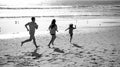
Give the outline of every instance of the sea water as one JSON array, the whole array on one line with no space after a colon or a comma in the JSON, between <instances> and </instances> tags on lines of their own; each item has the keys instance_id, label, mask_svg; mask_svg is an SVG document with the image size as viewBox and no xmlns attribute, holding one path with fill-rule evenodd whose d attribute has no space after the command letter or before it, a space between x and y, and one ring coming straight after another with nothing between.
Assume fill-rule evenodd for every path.
<instances>
[{"instance_id":1,"label":"sea water","mask_svg":"<svg viewBox=\"0 0 120 67\"><path fill-rule=\"evenodd\" d=\"M104 19L110 22L116 22L119 21L120 15L120 5L118 4L104 4L106 3L99 4L98 2L96 3L83 4L71 5L61 5L43 6L37 5L33 7L24 7L6 6L0 6L0 37L5 38L4 36L9 35L6 38L9 36L15 37L19 36L15 34L17 34L21 35L21 37L27 36L29 35L24 25L29 22L31 21L31 17L36 17L36 22L39 26L38 31L37 29L37 34L49 34L48 28L51 23L52 19L56 19L56 23L58 26L58 30L59 28L60 32L64 32L64 31L69 25L71 23L78 25L82 27L87 26L99 26L99 24L97 24L101 22L91 20L89 19ZM104 24L104 26L106 26L111 25L109 24ZM118 22L118 24L111 24L113 25L117 25L120 23ZM91 22L92 24L89 23ZM102 22L104 21L100 21ZM110 19L112 20L109 20ZM12 34L14 35L11 35Z\"/></svg>"}]
</instances>

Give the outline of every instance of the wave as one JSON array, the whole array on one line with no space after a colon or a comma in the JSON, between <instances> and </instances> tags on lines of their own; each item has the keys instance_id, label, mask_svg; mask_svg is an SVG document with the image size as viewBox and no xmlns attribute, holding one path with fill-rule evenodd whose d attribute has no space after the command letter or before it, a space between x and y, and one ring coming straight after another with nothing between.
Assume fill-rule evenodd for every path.
<instances>
[{"instance_id":1,"label":"wave","mask_svg":"<svg viewBox=\"0 0 120 67\"><path fill-rule=\"evenodd\" d=\"M89 5L91 6L85 5L79 5L75 6L35 6L29 7L31 6L25 7L9 6L10 7L4 6L2 7L1 5L0 10L1 10L0 13L1 14L0 18L28 18L33 16L38 17L59 17L63 18L61 17L66 18L64 17L69 18L70 16L70 18L74 17L89 16L109 16L107 17L112 16L120 16L120 5Z\"/></svg>"},{"instance_id":2,"label":"wave","mask_svg":"<svg viewBox=\"0 0 120 67\"><path fill-rule=\"evenodd\" d=\"M120 16L120 14L115 14L111 15L64 15L52 16L35 16L33 17L42 18L50 18L48 17L53 18L53 17L64 18L72 18L85 16L88 17L86 16L90 17L89 16L93 17L91 16L96 17L94 16L99 17L106 16L107 17L116 16L116 17ZM0 16L0 18L30 18L34 16L32 16Z\"/></svg>"},{"instance_id":3,"label":"wave","mask_svg":"<svg viewBox=\"0 0 120 67\"><path fill-rule=\"evenodd\" d=\"M31 6L27 7L21 7L13 6L5 7L1 6L0 9L11 9L18 10L22 9L20 10L25 9L63 9L72 8L72 6L33 6L29 7Z\"/></svg>"}]
</instances>

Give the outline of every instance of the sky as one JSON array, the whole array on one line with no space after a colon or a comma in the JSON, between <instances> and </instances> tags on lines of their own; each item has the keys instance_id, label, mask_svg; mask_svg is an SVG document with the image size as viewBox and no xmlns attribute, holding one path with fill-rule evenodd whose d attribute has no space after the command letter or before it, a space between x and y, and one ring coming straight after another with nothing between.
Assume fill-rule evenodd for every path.
<instances>
[{"instance_id":1,"label":"sky","mask_svg":"<svg viewBox=\"0 0 120 67\"><path fill-rule=\"evenodd\" d=\"M55 4L66 3L70 3L70 4L74 2L76 2L80 1L78 2L83 1L120 1L120 0L0 0L0 6L5 6L3 5L10 6L30 6L31 5L32 6L36 4L43 5L47 5L54 4L57 3Z\"/></svg>"}]
</instances>

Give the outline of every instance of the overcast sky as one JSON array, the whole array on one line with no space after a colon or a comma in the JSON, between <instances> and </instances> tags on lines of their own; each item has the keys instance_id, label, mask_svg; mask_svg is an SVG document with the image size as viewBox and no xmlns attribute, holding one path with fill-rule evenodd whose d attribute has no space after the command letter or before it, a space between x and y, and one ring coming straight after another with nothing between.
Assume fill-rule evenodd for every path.
<instances>
[{"instance_id":1,"label":"overcast sky","mask_svg":"<svg viewBox=\"0 0 120 67\"><path fill-rule=\"evenodd\" d=\"M76 2L80 1L78 2L83 1L120 1L120 0L0 0L0 5L14 6L25 6L37 4L45 5L49 4L48 5L53 3L57 3L57 4L61 3L65 3L63 2L68 3Z\"/></svg>"}]
</instances>

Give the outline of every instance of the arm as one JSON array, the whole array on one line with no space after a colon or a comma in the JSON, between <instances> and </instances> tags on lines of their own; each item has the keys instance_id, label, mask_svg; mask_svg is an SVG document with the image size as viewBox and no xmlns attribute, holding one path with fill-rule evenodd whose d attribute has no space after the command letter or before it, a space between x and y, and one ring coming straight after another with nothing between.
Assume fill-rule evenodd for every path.
<instances>
[{"instance_id":1,"label":"arm","mask_svg":"<svg viewBox=\"0 0 120 67\"><path fill-rule=\"evenodd\" d=\"M51 24L48 28L49 32L51 28Z\"/></svg>"},{"instance_id":2,"label":"arm","mask_svg":"<svg viewBox=\"0 0 120 67\"><path fill-rule=\"evenodd\" d=\"M76 24L75 27L74 29L76 29Z\"/></svg>"},{"instance_id":3,"label":"arm","mask_svg":"<svg viewBox=\"0 0 120 67\"><path fill-rule=\"evenodd\" d=\"M38 29L38 25L36 24L35 28Z\"/></svg>"},{"instance_id":4,"label":"arm","mask_svg":"<svg viewBox=\"0 0 120 67\"><path fill-rule=\"evenodd\" d=\"M66 31L70 28L68 28L64 31Z\"/></svg>"},{"instance_id":5,"label":"arm","mask_svg":"<svg viewBox=\"0 0 120 67\"><path fill-rule=\"evenodd\" d=\"M56 24L56 30L58 33L58 28Z\"/></svg>"},{"instance_id":6,"label":"arm","mask_svg":"<svg viewBox=\"0 0 120 67\"><path fill-rule=\"evenodd\" d=\"M30 24L28 23L26 24L25 25L25 26L27 30L28 32L29 30L27 26Z\"/></svg>"}]
</instances>

